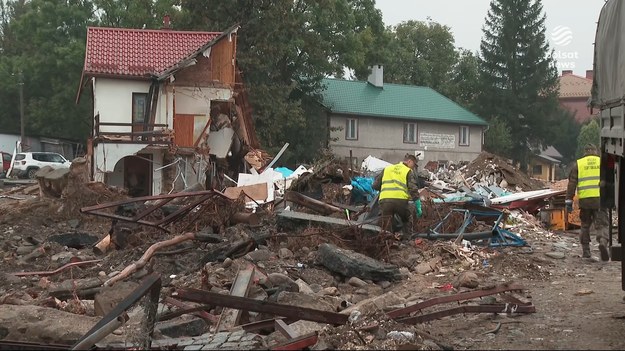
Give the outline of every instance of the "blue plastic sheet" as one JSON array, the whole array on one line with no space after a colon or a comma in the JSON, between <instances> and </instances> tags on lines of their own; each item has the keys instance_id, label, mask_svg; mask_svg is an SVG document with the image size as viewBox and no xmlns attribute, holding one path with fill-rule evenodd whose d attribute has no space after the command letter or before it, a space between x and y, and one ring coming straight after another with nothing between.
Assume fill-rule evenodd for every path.
<instances>
[{"instance_id":1,"label":"blue plastic sheet","mask_svg":"<svg viewBox=\"0 0 625 351\"><path fill-rule=\"evenodd\" d=\"M274 170L280 173L286 178L293 174L294 172L294 171L289 169L285 167L277 167L279 168L275 168Z\"/></svg>"},{"instance_id":2,"label":"blue plastic sheet","mask_svg":"<svg viewBox=\"0 0 625 351\"><path fill-rule=\"evenodd\" d=\"M373 189L372 186L374 179L373 177L355 177L351 179L351 184L353 187L351 194L352 194L352 203L357 204L367 204L375 198L379 192Z\"/></svg>"}]
</instances>

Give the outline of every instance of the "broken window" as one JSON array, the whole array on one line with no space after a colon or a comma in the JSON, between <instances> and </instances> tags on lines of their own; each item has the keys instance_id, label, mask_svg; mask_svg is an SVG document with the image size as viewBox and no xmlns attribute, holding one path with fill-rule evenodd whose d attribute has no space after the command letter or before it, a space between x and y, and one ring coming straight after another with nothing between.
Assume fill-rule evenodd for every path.
<instances>
[{"instance_id":1,"label":"broken window","mask_svg":"<svg viewBox=\"0 0 625 351\"><path fill-rule=\"evenodd\" d=\"M132 93L132 123L145 123L145 113L147 102L147 93Z\"/></svg>"},{"instance_id":2,"label":"broken window","mask_svg":"<svg viewBox=\"0 0 625 351\"><path fill-rule=\"evenodd\" d=\"M459 145L464 146L469 146L469 142L470 130L468 126L460 126L459 141Z\"/></svg>"},{"instance_id":3,"label":"broken window","mask_svg":"<svg viewBox=\"0 0 625 351\"><path fill-rule=\"evenodd\" d=\"M358 120L354 118L351 118L346 120L346 134L345 139L348 140L357 140L358 138Z\"/></svg>"},{"instance_id":4,"label":"broken window","mask_svg":"<svg viewBox=\"0 0 625 351\"><path fill-rule=\"evenodd\" d=\"M404 123L403 142L406 143L417 143L417 124L415 123Z\"/></svg>"}]
</instances>

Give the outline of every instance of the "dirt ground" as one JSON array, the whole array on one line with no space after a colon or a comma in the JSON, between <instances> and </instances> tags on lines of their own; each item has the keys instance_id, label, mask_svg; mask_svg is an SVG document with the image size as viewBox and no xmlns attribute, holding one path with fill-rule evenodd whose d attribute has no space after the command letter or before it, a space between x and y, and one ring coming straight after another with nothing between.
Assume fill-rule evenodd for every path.
<instances>
[{"instance_id":1,"label":"dirt ground","mask_svg":"<svg viewBox=\"0 0 625 351\"><path fill-rule=\"evenodd\" d=\"M536 313L511 315L475 314L455 315L413 326L405 325L386 319L382 313L365 317L355 324L378 323L377 331L362 331L357 335L353 333L354 326L326 327L320 331L320 338L329 349L434 349L443 345L456 349L624 349L625 306L621 286L620 262L603 262L582 260L575 233L555 233L541 228L530 218L513 225L510 230L522 236L530 247L508 247L497 249L478 247L467 248L448 242L434 242L426 240L406 241L393 246L385 260L402 268L405 275L404 279L386 284L370 282L363 292L345 283L351 277L340 277L315 263L315 241L310 237L271 241L265 248L276 255L259 265L266 272L282 272L323 288L337 286L339 298L360 300L392 291L406 301L419 301L470 290L466 288L446 289L464 272L473 272L477 277L478 289L498 284L517 283L526 288L523 294L536 308ZM89 248L73 249L52 243L41 256L24 260L37 247L30 242L44 242L53 235L75 232L101 237L110 228L110 221L78 214L73 217L59 216L59 203L42 202L35 197L24 200L0 199L0 256L3 262L0 268L0 304L12 305L29 304L48 307L45 294L47 287L70 279L87 278L113 274L139 258L151 243L169 238L170 234L150 232L142 245L98 257ZM202 288L202 273L198 269L198 262L207 248L204 244L194 246L184 253L158 257L150 269L162 273L164 282L163 297L180 287ZM228 266L218 262L211 264L210 284L227 290L239 268L249 262L238 257ZM52 270L68 262L73 256L83 260L102 259L99 263L81 268L73 268L46 278L36 276L19 278L12 276L12 272ZM442 258L432 272L419 273L416 266L437 257ZM388 332L405 331L419 337L406 341L394 340ZM62 304L53 308L73 312L70 304ZM285 247L294 255L276 258ZM308 229L288 235L314 232ZM599 256L596 244L592 255ZM261 228L245 229L257 231Z\"/></svg>"}]
</instances>

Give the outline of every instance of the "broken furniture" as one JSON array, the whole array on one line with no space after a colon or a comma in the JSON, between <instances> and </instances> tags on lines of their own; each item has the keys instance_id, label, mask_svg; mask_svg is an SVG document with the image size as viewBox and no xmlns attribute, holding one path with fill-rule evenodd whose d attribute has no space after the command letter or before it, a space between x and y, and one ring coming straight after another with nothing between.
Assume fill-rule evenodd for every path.
<instances>
[{"instance_id":1,"label":"broken furniture","mask_svg":"<svg viewBox=\"0 0 625 351\"><path fill-rule=\"evenodd\" d=\"M489 247L514 246L528 246L527 242L517 235L501 227L502 223L505 217L503 212L496 210L484 208L483 210L461 209L452 209L435 227L430 229L428 233L414 234L413 238L441 239L448 240L454 240L461 236L462 238L470 241L483 239L488 241ZM454 233L446 233L440 232L455 213L463 213L464 220ZM484 231L469 233L464 232L469 225L478 221L486 221L489 220L493 221L492 228L488 231Z\"/></svg>"}]
</instances>

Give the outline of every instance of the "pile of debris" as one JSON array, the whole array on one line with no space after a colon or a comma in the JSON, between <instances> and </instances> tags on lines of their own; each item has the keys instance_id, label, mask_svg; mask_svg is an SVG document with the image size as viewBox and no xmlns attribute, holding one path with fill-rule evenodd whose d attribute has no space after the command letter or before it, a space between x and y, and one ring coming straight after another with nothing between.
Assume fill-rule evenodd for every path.
<instances>
[{"instance_id":1,"label":"pile of debris","mask_svg":"<svg viewBox=\"0 0 625 351\"><path fill-rule=\"evenodd\" d=\"M13 213L0 219L4 279L0 284L0 345L108 349L156 348L179 349L329 349L450 348L448 344L429 333L424 322L465 313L519 314L536 312L524 287L512 283L520 274L537 279L550 279L543 269L521 254L518 261L503 268L496 262L509 259L511 250L528 249L527 236L549 238L550 232L528 211L559 193L546 189L539 194L480 192L477 187L491 188L491 181L501 188L524 188L532 183L503 164L493 163L493 173L477 173L488 168L471 164L453 170L430 172L423 192L423 215L412 222L412 237L404 241L378 227L377 193L368 191L365 172L357 172L330 158L308 168L301 166L294 171L271 167L276 161L259 156L256 175L240 173L235 186L220 190L206 190L200 183L174 194L131 198L114 188L76 176L58 197L20 187L0 192L0 213ZM471 200L460 201L449 195L462 190ZM530 267L510 274L509 267ZM463 301L461 308L443 305ZM476 301L490 295L489 304ZM32 323L44 319L60 323Z\"/></svg>"}]
</instances>

